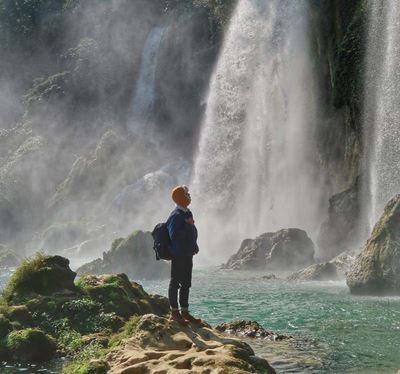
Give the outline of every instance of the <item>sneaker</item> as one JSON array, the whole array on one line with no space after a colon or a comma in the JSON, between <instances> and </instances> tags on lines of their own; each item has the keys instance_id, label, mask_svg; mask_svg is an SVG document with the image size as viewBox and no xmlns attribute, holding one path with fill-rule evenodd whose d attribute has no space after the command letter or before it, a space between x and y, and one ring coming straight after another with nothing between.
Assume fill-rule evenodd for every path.
<instances>
[{"instance_id":1,"label":"sneaker","mask_svg":"<svg viewBox=\"0 0 400 374\"><path fill-rule=\"evenodd\" d=\"M195 324L200 325L202 325L202 320L194 317L188 312L190 311L182 310L181 312L181 316L186 322Z\"/></svg>"},{"instance_id":2,"label":"sneaker","mask_svg":"<svg viewBox=\"0 0 400 374\"><path fill-rule=\"evenodd\" d=\"M171 313L170 320L176 322L182 326L187 326L189 322L184 319L179 311L180 310L172 310Z\"/></svg>"}]
</instances>

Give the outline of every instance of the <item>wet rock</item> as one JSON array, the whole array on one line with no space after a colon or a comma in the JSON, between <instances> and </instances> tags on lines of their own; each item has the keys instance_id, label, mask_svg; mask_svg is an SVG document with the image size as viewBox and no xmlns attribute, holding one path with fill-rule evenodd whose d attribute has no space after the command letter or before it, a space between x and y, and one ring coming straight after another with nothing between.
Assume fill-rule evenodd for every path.
<instances>
[{"instance_id":1,"label":"wet rock","mask_svg":"<svg viewBox=\"0 0 400 374\"><path fill-rule=\"evenodd\" d=\"M317 242L318 247L321 249L321 259L329 260L343 252L348 248L358 244L360 237L360 232L359 217L360 213L359 194L359 177L351 188L332 196L329 201L328 218L321 226Z\"/></svg>"},{"instance_id":2,"label":"wet rock","mask_svg":"<svg viewBox=\"0 0 400 374\"><path fill-rule=\"evenodd\" d=\"M305 269L294 273L289 276L286 280L293 281L315 281L338 280L338 275L336 265L330 262L315 264L311 265Z\"/></svg>"},{"instance_id":3,"label":"wet rock","mask_svg":"<svg viewBox=\"0 0 400 374\"><path fill-rule=\"evenodd\" d=\"M262 270L266 269L283 270L296 270L314 263L314 245L312 241L303 230L292 228L280 230L274 233L266 233L261 235L254 239L245 239L242 243L237 253L233 255L223 267L224 269L243 270Z\"/></svg>"},{"instance_id":4,"label":"wet rock","mask_svg":"<svg viewBox=\"0 0 400 374\"><path fill-rule=\"evenodd\" d=\"M272 274L268 274L264 276L262 276L263 281L264 280L278 280L279 278L274 275L276 274L270 273Z\"/></svg>"},{"instance_id":5,"label":"wet rock","mask_svg":"<svg viewBox=\"0 0 400 374\"><path fill-rule=\"evenodd\" d=\"M347 274L347 284L353 294L375 294L379 295L390 294L400 294L400 195L397 195L386 204L383 214L375 226L363 250L356 258L350 270Z\"/></svg>"},{"instance_id":6,"label":"wet rock","mask_svg":"<svg viewBox=\"0 0 400 374\"><path fill-rule=\"evenodd\" d=\"M256 321L234 320L236 321L227 322L219 325L215 327L217 331L248 338L266 339L274 341L289 339L291 338L291 336L281 335L265 329Z\"/></svg>"},{"instance_id":7,"label":"wet rock","mask_svg":"<svg viewBox=\"0 0 400 374\"><path fill-rule=\"evenodd\" d=\"M227 337L210 328L193 326L183 327L177 323L164 318L149 314L142 317L133 336L126 340L126 344L115 349L106 357L110 367L110 374L133 372L172 372L176 371L193 372L214 372L216 368L222 373L275 373L274 369L270 367L267 361L263 359L254 359L254 352L249 345L237 339Z\"/></svg>"},{"instance_id":8,"label":"wet rock","mask_svg":"<svg viewBox=\"0 0 400 374\"><path fill-rule=\"evenodd\" d=\"M38 363L47 361L54 357L56 350L56 344L53 339L38 329L29 328L23 330L11 332L7 338L7 348L10 356L14 361L23 362L38 362Z\"/></svg>"},{"instance_id":9,"label":"wet rock","mask_svg":"<svg viewBox=\"0 0 400 374\"><path fill-rule=\"evenodd\" d=\"M126 273L130 279L165 279L169 277L170 265L164 261L156 261L153 249L153 239L150 232L137 231L128 237L117 239L112 243L111 249L107 252L103 253L103 259L97 259L80 267L77 271L78 275L91 274Z\"/></svg>"},{"instance_id":10,"label":"wet rock","mask_svg":"<svg viewBox=\"0 0 400 374\"><path fill-rule=\"evenodd\" d=\"M332 259L330 262L335 264L338 274L343 278L350 269L355 259L358 254L358 251L352 250L347 250Z\"/></svg>"}]
</instances>

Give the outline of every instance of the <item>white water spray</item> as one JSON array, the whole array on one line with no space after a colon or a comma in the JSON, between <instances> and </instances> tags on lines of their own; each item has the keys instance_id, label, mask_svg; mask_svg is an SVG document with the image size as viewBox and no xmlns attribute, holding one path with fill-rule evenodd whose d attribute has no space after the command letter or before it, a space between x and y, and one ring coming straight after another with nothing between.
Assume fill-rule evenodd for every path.
<instances>
[{"instance_id":1,"label":"white water spray","mask_svg":"<svg viewBox=\"0 0 400 374\"><path fill-rule=\"evenodd\" d=\"M143 132L149 131L148 126L149 128L154 107L155 93L155 82L159 51L163 36L166 30L166 27L154 27L147 38L142 52L140 70L135 92L132 102L130 114L128 120L127 126L130 131L137 134L143 134Z\"/></svg>"},{"instance_id":2,"label":"white water spray","mask_svg":"<svg viewBox=\"0 0 400 374\"><path fill-rule=\"evenodd\" d=\"M254 237L264 232L289 227L305 228L311 235L318 229L321 222L323 194L315 156L314 130L317 124L316 89L312 60L310 56L308 14L307 1L286 1L240 0L232 20L211 84L192 184L194 210L198 212L198 224L203 242L210 250L222 250L221 259L229 251L236 250L239 241L247 237Z\"/></svg>"},{"instance_id":3,"label":"white water spray","mask_svg":"<svg viewBox=\"0 0 400 374\"><path fill-rule=\"evenodd\" d=\"M383 211L384 206L395 194L400 193L400 65L400 2L396 0L388 0L384 2L372 1L369 22L367 56L367 69L365 98L366 131L365 152L368 158L368 168L370 188L370 211L368 215L371 228Z\"/></svg>"}]
</instances>

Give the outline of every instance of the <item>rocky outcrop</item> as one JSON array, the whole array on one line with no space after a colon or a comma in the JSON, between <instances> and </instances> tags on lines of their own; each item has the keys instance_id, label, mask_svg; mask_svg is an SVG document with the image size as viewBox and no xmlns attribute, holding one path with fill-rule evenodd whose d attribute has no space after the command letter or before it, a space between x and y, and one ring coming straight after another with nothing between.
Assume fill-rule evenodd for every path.
<instances>
[{"instance_id":1,"label":"rocky outcrop","mask_svg":"<svg viewBox=\"0 0 400 374\"><path fill-rule=\"evenodd\" d=\"M64 293L62 292L72 293L76 292L76 288L74 281L76 274L69 267L69 260L59 256L46 256L38 254L35 258L25 260L12 276L4 292L4 296L9 303L14 303L32 298L38 295L44 295L48 296L57 293Z\"/></svg>"},{"instance_id":2,"label":"rocky outcrop","mask_svg":"<svg viewBox=\"0 0 400 374\"><path fill-rule=\"evenodd\" d=\"M294 273L287 278L290 281L317 281L336 280L338 279L338 275L335 263L327 262L326 263L314 264L298 272Z\"/></svg>"},{"instance_id":3,"label":"rocky outcrop","mask_svg":"<svg viewBox=\"0 0 400 374\"><path fill-rule=\"evenodd\" d=\"M128 339L119 347L110 353L107 358L110 368L109 374L157 372L158 373L180 372L201 373L227 373L231 374L262 373L275 373L266 360L256 357L251 347L247 344L236 339L229 338L208 327L183 327L178 324L167 319L149 314L142 317L133 336Z\"/></svg>"},{"instance_id":4,"label":"rocky outcrop","mask_svg":"<svg viewBox=\"0 0 400 374\"><path fill-rule=\"evenodd\" d=\"M266 233L261 235L254 239L247 239L243 241L237 253L231 257L223 267L224 269L243 270L262 270L266 269L281 270L296 270L314 263L314 245L312 241L303 230L291 228L281 230L274 233Z\"/></svg>"},{"instance_id":5,"label":"rocky outcrop","mask_svg":"<svg viewBox=\"0 0 400 374\"><path fill-rule=\"evenodd\" d=\"M384 213L376 224L363 250L357 257L347 275L347 284L353 294L400 294L400 194L389 201L384 210Z\"/></svg>"},{"instance_id":6,"label":"rocky outcrop","mask_svg":"<svg viewBox=\"0 0 400 374\"><path fill-rule=\"evenodd\" d=\"M229 334L236 335L240 337L251 338L263 339L275 341L288 339L292 338L289 336L277 334L271 331L264 329L259 323L255 321L235 320L236 321L227 322L219 325L214 328L218 331Z\"/></svg>"},{"instance_id":7,"label":"rocky outcrop","mask_svg":"<svg viewBox=\"0 0 400 374\"><path fill-rule=\"evenodd\" d=\"M358 219L360 213L359 196L359 183L357 178L356 183L350 188L342 192L332 196L329 201L328 219L322 224L318 238L317 243L321 251L321 257L326 260L329 260L346 250L346 249L355 245L360 241L360 225Z\"/></svg>"},{"instance_id":8,"label":"rocky outcrop","mask_svg":"<svg viewBox=\"0 0 400 374\"><path fill-rule=\"evenodd\" d=\"M77 271L78 275L87 274L122 273L127 274L132 279L161 279L169 277L169 264L164 261L156 261L153 249L153 240L150 232L137 231L128 237L117 239L113 242L110 251L103 253L103 258L95 260L80 267Z\"/></svg>"},{"instance_id":9,"label":"rocky outcrop","mask_svg":"<svg viewBox=\"0 0 400 374\"><path fill-rule=\"evenodd\" d=\"M287 277L287 280L292 281L323 281L344 279L347 272L350 268L355 259L356 253L353 251L345 251L328 262L319 263L311 265L306 268L294 273Z\"/></svg>"},{"instance_id":10,"label":"rocky outcrop","mask_svg":"<svg viewBox=\"0 0 400 374\"><path fill-rule=\"evenodd\" d=\"M57 256L46 256L38 253L35 257L25 260L12 276L6 288L0 310L0 360L32 362L42 362L53 358L57 351L63 355L73 355L86 347L100 346L104 349L108 346L111 334L116 334L120 328L135 322L138 316L150 313L161 316L169 314L169 303L165 297L147 294L139 284L130 282L126 274L119 274L81 277L78 282L74 284L75 274L69 267L68 259Z\"/></svg>"},{"instance_id":11,"label":"rocky outcrop","mask_svg":"<svg viewBox=\"0 0 400 374\"><path fill-rule=\"evenodd\" d=\"M114 274L110 275L99 275L101 276L88 275L81 277L78 282L79 288L92 300L101 304L103 310L107 313L114 313L119 316L124 318L128 318L133 315L142 315L148 313L153 313L159 315L166 315L169 311L169 303L166 298L156 295L148 295L144 290L141 285L135 282L130 282L128 278L125 274Z\"/></svg>"}]
</instances>

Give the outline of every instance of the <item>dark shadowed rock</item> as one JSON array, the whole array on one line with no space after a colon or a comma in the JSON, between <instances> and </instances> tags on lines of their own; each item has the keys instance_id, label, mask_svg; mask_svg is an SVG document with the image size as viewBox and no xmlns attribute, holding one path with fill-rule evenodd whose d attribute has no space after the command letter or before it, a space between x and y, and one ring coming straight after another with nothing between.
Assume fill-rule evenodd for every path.
<instances>
[{"instance_id":1,"label":"dark shadowed rock","mask_svg":"<svg viewBox=\"0 0 400 374\"><path fill-rule=\"evenodd\" d=\"M343 252L348 248L358 244L360 237L360 231L359 216L360 212L359 195L359 184L358 177L355 183L351 188L332 196L329 201L328 219L322 223L317 241L317 245L321 250L321 257L325 260L329 260Z\"/></svg>"},{"instance_id":2,"label":"dark shadowed rock","mask_svg":"<svg viewBox=\"0 0 400 374\"><path fill-rule=\"evenodd\" d=\"M117 239L113 242L110 251L103 253L103 259L98 259L91 262L80 267L77 271L78 275L89 274L125 273L132 279L161 279L168 278L170 266L166 261L156 261L153 249L153 239L150 232L137 231L128 237Z\"/></svg>"},{"instance_id":3,"label":"dark shadowed rock","mask_svg":"<svg viewBox=\"0 0 400 374\"><path fill-rule=\"evenodd\" d=\"M228 260L227 264L223 265L223 268L237 270L262 270L266 269L281 270L295 270L309 265L314 263L314 245L312 241L303 230L292 228L278 231L274 233L265 233L254 239L245 239L240 246L239 251Z\"/></svg>"},{"instance_id":4,"label":"dark shadowed rock","mask_svg":"<svg viewBox=\"0 0 400 374\"><path fill-rule=\"evenodd\" d=\"M335 263L325 262L327 263L314 264L298 272L294 273L287 278L290 281L315 281L334 280L338 280L338 275Z\"/></svg>"},{"instance_id":5,"label":"dark shadowed rock","mask_svg":"<svg viewBox=\"0 0 400 374\"><path fill-rule=\"evenodd\" d=\"M281 335L265 329L256 321L234 320L236 321L227 322L219 325L215 327L217 331L235 335L242 337L251 338L266 339L274 341L288 339L292 338L289 336Z\"/></svg>"},{"instance_id":6,"label":"dark shadowed rock","mask_svg":"<svg viewBox=\"0 0 400 374\"><path fill-rule=\"evenodd\" d=\"M357 294L400 294L400 195L396 195L386 206L383 214L375 226L366 244L364 249L357 257L347 275L347 283L352 293Z\"/></svg>"}]
</instances>

